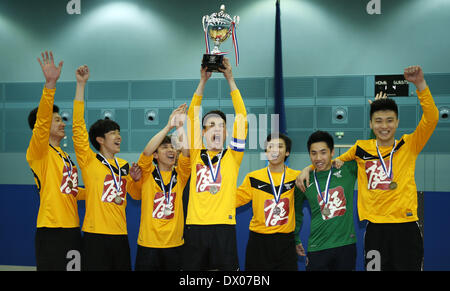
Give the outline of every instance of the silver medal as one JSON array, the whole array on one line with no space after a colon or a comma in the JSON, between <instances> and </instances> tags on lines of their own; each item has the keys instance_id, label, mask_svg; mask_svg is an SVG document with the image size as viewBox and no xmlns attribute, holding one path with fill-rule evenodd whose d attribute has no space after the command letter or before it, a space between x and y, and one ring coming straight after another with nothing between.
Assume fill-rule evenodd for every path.
<instances>
[{"instance_id":1,"label":"silver medal","mask_svg":"<svg viewBox=\"0 0 450 291\"><path fill-rule=\"evenodd\" d=\"M119 196L116 196L115 198L115 202L116 204L120 204L122 200L123 199Z\"/></svg>"},{"instance_id":2,"label":"silver medal","mask_svg":"<svg viewBox=\"0 0 450 291\"><path fill-rule=\"evenodd\" d=\"M275 207L273 213L275 215L280 215L281 211L281 208L279 207Z\"/></svg>"},{"instance_id":3,"label":"silver medal","mask_svg":"<svg viewBox=\"0 0 450 291\"><path fill-rule=\"evenodd\" d=\"M219 190L217 186L210 186L209 191L211 194L217 194Z\"/></svg>"},{"instance_id":4,"label":"silver medal","mask_svg":"<svg viewBox=\"0 0 450 291\"><path fill-rule=\"evenodd\" d=\"M172 213L171 209L167 206L164 208L164 216L170 216Z\"/></svg>"},{"instance_id":5,"label":"silver medal","mask_svg":"<svg viewBox=\"0 0 450 291\"><path fill-rule=\"evenodd\" d=\"M330 209L325 206L322 210L322 214L327 217L330 216L331 213Z\"/></svg>"}]
</instances>

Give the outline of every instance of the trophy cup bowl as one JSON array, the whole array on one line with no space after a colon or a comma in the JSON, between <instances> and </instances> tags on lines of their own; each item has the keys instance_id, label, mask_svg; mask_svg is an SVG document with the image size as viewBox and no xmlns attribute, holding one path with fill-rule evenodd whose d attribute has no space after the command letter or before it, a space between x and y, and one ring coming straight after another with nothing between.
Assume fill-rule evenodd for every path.
<instances>
[{"instance_id":1,"label":"trophy cup bowl","mask_svg":"<svg viewBox=\"0 0 450 291\"><path fill-rule=\"evenodd\" d=\"M224 68L223 63L222 65L224 52L223 54L219 49L219 46L228 39L232 32L232 28L233 22L237 24L239 17L235 17L233 20L225 11L225 6L221 4L220 11L221 12L213 13L210 15L203 16L202 21L203 27L205 34L205 39L207 46L207 53L203 55L202 67L208 67L207 71L212 72L219 72L218 68ZM214 42L214 46L213 50L209 54L209 38Z\"/></svg>"}]
</instances>

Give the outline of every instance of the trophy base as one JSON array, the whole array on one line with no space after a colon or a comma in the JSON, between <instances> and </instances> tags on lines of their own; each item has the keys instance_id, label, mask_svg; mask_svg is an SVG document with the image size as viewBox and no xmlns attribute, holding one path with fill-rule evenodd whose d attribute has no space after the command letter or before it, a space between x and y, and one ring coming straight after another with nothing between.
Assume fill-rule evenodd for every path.
<instances>
[{"instance_id":1,"label":"trophy base","mask_svg":"<svg viewBox=\"0 0 450 291\"><path fill-rule=\"evenodd\" d=\"M220 68L224 69L225 68L223 65L223 55L205 54L203 56L202 64L202 68L207 67L207 72L220 72L219 69Z\"/></svg>"}]
</instances>

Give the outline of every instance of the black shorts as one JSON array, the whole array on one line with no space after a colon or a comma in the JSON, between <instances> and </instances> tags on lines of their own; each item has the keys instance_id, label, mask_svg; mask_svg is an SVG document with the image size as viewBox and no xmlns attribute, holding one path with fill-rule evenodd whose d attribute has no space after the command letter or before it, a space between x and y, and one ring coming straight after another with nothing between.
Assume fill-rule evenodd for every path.
<instances>
[{"instance_id":1,"label":"black shorts","mask_svg":"<svg viewBox=\"0 0 450 291\"><path fill-rule=\"evenodd\" d=\"M308 252L307 257L306 271L354 271L356 262L356 244L350 244L343 246L321 250L320 251Z\"/></svg>"},{"instance_id":2,"label":"black shorts","mask_svg":"<svg viewBox=\"0 0 450 291\"><path fill-rule=\"evenodd\" d=\"M81 264L79 261L74 264L67 265L73 259L80 260L81 245L81 233L79 227L73 228L48 228L44 227L42 228L37 228L35 236L35 250L37 271L65 271L69 269L80 270ZM74 255L79 258L74 258L70 252L71 250L79 253Z\"/></svg>"},{"instance_id":3,"label":"black shorts","mask_svg":"<svg viewBox=\"0 0 450 291\"><path fill-rule=\"evenodd\" d=\"M84 232L83 241L83 250L82 269L88 271L131 271L130 249L127 235L114 235L100 234Z\"/></svg>"},{"instance_id":4,"label":"black shorts","mask_svg":"<svg viewBox=\"0 0 450 291\"><path fill-rule=\"evenodd\" d=\"M293 233L262 234L250 231L249 238L246 250L246 254L245 271L252 271L297 271L298 267L297 262L297 255L295 247L295 241Z\"/></svg>"},{"instance_id":5,"label":"black shorts","mask_svg":"<svg viewBox=\"0 0 450 291\"><path fill-rule=\"evenodd\" d=\"M239 265L237 253L236 230L234 225L186 225L184 233L184 239L185 241L183 253L183 270L190 271L216 270L229 271L234 271L239 269Z\"/></svg>"},{"instance_id":6,"label":"black shorts","mask_svg":"<svg viewBox=\"0 0 450 291\"><path fill-rule=\"evenodd\" d=\"M135 266L135 271L181 271L182 253L183 246L168 248L155 248L145 247L138 245Z\"/></svg>"},{"instance_id":7,"label":"black shorts","mask_svg":"<svg viewBox=\"0 0 450 291\"><path fill-rule=\"evenodd\" d=\"M417 222L401 223L373 223L369 222L367 225L364 242L365 254L365 262L366 270L372 270L391 271L395 270L408 271L418 271L422 270L423 264L423 256L424 252L422 235Z\"/></svg>"}]
</instances>

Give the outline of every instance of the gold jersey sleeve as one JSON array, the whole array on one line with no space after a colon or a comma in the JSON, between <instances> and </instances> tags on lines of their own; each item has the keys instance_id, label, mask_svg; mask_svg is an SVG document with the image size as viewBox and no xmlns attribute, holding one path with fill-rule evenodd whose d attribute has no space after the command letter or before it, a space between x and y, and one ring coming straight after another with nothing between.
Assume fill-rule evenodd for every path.
<instances>
[{"instance_id":1,"label":"gold jersey sleeve","mask_svg":"<svg viewBox=\"0 0 450 291\"><path fill-rule=\"evenodd\" d=\"M27 149L26 158L34 175L36 184L39 190L40 204L37 219L37 227L68 228L79 227L79 220L77 203L78 187L78 175L77 168L70 159L69 155L63 151L60 147L51 147L49 143L50 129L53 116L53 106L55 89L50 89L44 88L40 103L38 108L36 121L31 139Z\"/></svg>"},{"instance_id":2,"label":"gold jersey sleeve","mask_svg":"<svg viewBox=\"0 0 450 291\"><path fill-rule=\"evenodd\" d=\"M378 147L387 168L392 167L393 175L390 179L385 172L378 156L375 139L365 140L359 140L345 153L338 158L343 161L356 160L358 167L358 211L360 220L368 220L375 223L397 223L417 221L417 189L415 181L415 169L417 157L431 136L437 124L439 117L438 112L428 87L421 92L417 92L423 111L423 115L415 131L410 134L405 134L396 142L396 146L391 162L389 158L392 147ZM394 190L389 188L392 181L398 185Z\"/></svg>"}]
</instances>

